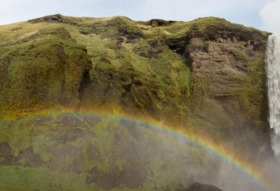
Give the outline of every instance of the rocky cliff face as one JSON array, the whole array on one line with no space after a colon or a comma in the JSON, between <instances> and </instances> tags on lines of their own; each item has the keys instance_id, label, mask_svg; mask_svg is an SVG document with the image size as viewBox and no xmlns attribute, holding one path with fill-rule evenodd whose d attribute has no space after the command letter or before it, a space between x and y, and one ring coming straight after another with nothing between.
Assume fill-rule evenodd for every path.
<instances>
[{"instance_id":1,"label":"rocky cliff face","mask_svg":"<svg viewBox=\"0 0 280 191\"><path fill-rule=\"evenodd\" d=\"M12 112L24 110L31 111L42 108L50 108L54 105L68 106L70 105L76 108L91 106L101 107L110 110L112 105L122 111L137 112L144 111L155 117L161 118L166 115L172 118L170 111L183 119L187 119L193 111L197 110L198 105L207 98L218 101L226 112L241 113L255 121L265 121L265 95L264 52L267 35L259 31L232 24L222 19L214 18L202 18L188 23L180 22L170 22L159 20L154 20L147 22L134 22L126 18L119 17L108 19L80 19L56 15L32 20L26 23L2 26L1 59L1 95L2 115L10 111Z\"/></svg>"},{"instance_id":2,"label":"rocky cliff face","mask_svg":"<svg viewBox=\"0 0 280 191\"><path fill-rule=\"evenodd\" d=\"M215 38L200 36L191 38L185 49L185 56L191 61L192 69L191 75L192 77L192 96L195 96L195 105L192 110L194 114L211 122L218 126L221 125L224 127L236 128L252 126L260 128L267 129L267 111L266 88L266 78L264 62L264 56L266 40L265 36L255 31L250 32L246 32L241 28L228 28L226 33L226 26L222 31L221 26L211 26L207 32L215 34Z\"/></svg>"},{"instance_id":3,"label":"rocky cliff face","mask_svg":"<svg viewBox=\"0 0 280 191\"><path fill-rule=\"evenodd\" d=\"M268 34L254 29L231 23L219 18L203 18L188 22L153 20L146 22L136 22L124 17L117 17L100 19L88 18L76 18L54 15L10 25L0 26L0 91L0 115L2 119L2 131L6 130L9 125L20 133L9 130L7 135L0 136L0 150L5 153L0 160L0 164L8 164L12 157L15 164L32 167L43 166L53 169L61 168L64 173L68 167L61 165L62 155L57 157L57 153L71 151L69 172L86 173L88 183L96 183L100 188L109 189L123 185L131 188L140 186L146 180L147 172L143 166L135 172L130 171L134 166L123 167L122 161L112 166L114 157L106 159L107 163L103 165L103 154L112 150L110 144L106 150L95 138L89 143L75 134L85 137L89 129L79 129L79 118L68 119L71 129L66 131L60 128L52 135L50 126L61 127L64 119L56 118L52 119L41 117L33 119L27 118L32 114L49 111L61 112L65 110L78 111L107 111L107 113L148 116L167 124L179 125L222 143L231 148L239 147L239 152L247 153L246 157L255 159L256 155L250 148L267 148L269 141L268 135L264 56L266 41ZM124 183L132 172L139 175L139 171L142 176L129 186ZM135 143L137 135L131 131L131 151L139 147ZM93 144L100 154L99 159L89 148L88 144ZM114 130L110 135L102 132L114 141L120 136ZM124 179L112 184L109 182L122 174ZM120 151L111 155L116 157L127 147L117 146ZM52 140L51 145L41 145L43 149L39 149L41 143ZM19 118L19 122L6 120L11 118ZM66 148L60 141L71 144ZM92 160L97 160L94 164L86 163ZM148 163L144 159L138 160L142 163ZM93 122L99 132L98 123ZM23 144L13 140L22 140ZM76 161L86 160L81 164ZM76 156L84 156L83 160ZM34 125L40 127L33 129ZM64 139L59 135L65 135Z\"/></svg>"}]
</instances>

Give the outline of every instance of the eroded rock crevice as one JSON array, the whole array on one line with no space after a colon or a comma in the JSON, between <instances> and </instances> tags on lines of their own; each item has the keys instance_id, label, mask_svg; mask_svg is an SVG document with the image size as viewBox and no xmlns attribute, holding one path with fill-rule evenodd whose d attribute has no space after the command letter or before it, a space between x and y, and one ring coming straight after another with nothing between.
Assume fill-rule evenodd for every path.
<instances>
[{"instance_id":1,"label":"eroded rock crevice","mask_svg":"<svg viewBox=\"0 0 280 191\"><path fill-rule=\"evenodd\" d=\"M82 75L81 80L78 91L79 93L79 99L82 100L85 92L88 87L90 86L91 82L90 72L91 71L88 70L84 71Z\"/></svg>"}]
</instances>

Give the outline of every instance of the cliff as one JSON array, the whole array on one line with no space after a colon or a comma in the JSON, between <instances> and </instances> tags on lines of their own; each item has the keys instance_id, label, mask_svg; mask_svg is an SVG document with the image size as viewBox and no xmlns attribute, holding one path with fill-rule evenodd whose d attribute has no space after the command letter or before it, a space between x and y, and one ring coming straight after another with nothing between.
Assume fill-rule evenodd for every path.
<instances>
[{"instance_id":1,"label":"cliff","mask_svg":"<svg viewBox=\"0 0 280 191\"><path fill-rule=\"evenodd\" d=\"M18 133L7 131L22 142L16 143L8 136L0 135L0 150L6 154L1 158L0 164L9 164L9 160L13 157L14 164L26 166L46 166L54 169L67 167L60 166L62 158L51 159L61 149L67 152L67 148L63 148L57 143L53 144L54 150L39 151L29 137L38 137L32 141L48 141L51 136L47 134L54 130L54 142L61 139L70 142L78 137L62 138L56 134L68 134L61 128L54 129L45 124L48 120L59 126L62 119L58 118L53 119L29 118L33 114L51 111L61 112L66 111L105 111L109 113L148 117L166 124L179 125L203 135L210 137L217 142L221 142L231 148L238 147L240 152L246 153L255 147L268 147L269 143L267 117L266 82L264 55L268 33L229 22L223 19L211 17L198 19L189 22L167 21L156 19L145 22L137 22L125 17L99 18L77 18L58 15L52 15L20 23L0 26L0 112L3 132L10 124ZM116 173L106 178L103 173L110 168L104 166L100 169L85 167L89 164L82 166L71 167L71 172L88 172L87 181L96 183L100 188L109 189L123 184L129 187L138 187L145 179L145 174L129 186L123 182L134 172L124 170L124 180L112 183L105 182L121 174ZM249 152L247 158L254 158L257 154ZM74 125L70 131L76 132L78 126ZM100 172L101 180L94 176ZM44 140L39 134L47 135ZM29 160L27 156L38 157ZM70 123L79 123L69 119ZM139 169L144 174L145 170ZM40 126L41 130L35 127Z\"/></svg>"}]
</instances>

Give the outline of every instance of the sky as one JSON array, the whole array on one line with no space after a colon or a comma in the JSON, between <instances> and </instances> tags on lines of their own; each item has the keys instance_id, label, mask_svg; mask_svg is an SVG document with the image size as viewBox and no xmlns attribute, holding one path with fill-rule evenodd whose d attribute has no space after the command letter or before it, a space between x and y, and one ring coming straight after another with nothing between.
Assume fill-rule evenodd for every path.
<instances>
[{"instance_id":1,"label":"sky","mask_svg":"<svg viewBox=\"0 0 280 191\"><path fill-rule=\"evenodd\" d=\"M146 21L154 18L158 18L168 20L172 20L189 21L201 17L214 16L224 18L228 21L241 24L263 30L275 33L280 33L280 0L8 0L6 1L2 0L0 3L0 25L23 21L43 16L59 13L63 15L82 17L82 16L95 17L126 16L134 20Z\"/></svg>"}]
</instances>

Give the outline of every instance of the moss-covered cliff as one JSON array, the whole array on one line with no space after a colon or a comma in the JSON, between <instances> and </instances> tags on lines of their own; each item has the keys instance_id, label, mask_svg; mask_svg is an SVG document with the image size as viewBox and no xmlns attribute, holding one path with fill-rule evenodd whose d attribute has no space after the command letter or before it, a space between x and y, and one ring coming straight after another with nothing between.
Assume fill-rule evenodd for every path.
<instances>
[{"instance_id":1,"label":"moss-covered cliff","mask_svg":"<svg viewBox=\"0 0 280 191\"><path fill-rule=\"evenodd\" d=\"M126 149L143 149L151 138L139 133L127 132L126 125L111 125L112 129L107 129L106 122L76 122L80 118L75 115L69 118L63 114L58 117L38 117L38 113L55 111L59 113L71 110L72 112L103 111L117 115L121 114L148 117L173 126L179 125L221 143L230 148L238 148L238 152L247 153L245 157L254 158L256 153L248 153L251 147L266 147L268 143L268 135L264 56L266 41L268 34L254 29L231 23L223 19L211 17L197 19L190 22L165 21L156 19L146 22L136 22L124 17L102 18L78 18L55 15L0 27L0 107L1 127L0 144L0 173L8 172L11 176L16 176L16 169L6 167L15 166L25 167L20 173L26 174L41 173L41 178L60 175L65 182L60 184L62 190L75 190L74 186L68 188L69 179L78 179L85 189L110 189L117 187L132 189L167 189L170 182L156 176L161 154L157 152L154 157L148 152L145 160L138 156L118 156ZM123 136L130 137L126 143L119 142L114 153L113 144ZM62 164L63 156L56 153L70 152L68 163ZM194 158L201 160L207 159L200 153L195 153ZM146 139L146 144L137 147L138 139ZM139 178L127 185L129 176ZM3 183L5 189L9 189L13 182ZM178 189L179 183L172 179L172 183ZM26 190L35 190L39 188L26 186ZM49 170L59 169L59 172L50 172ZM175 177L180 176L178 172L173 172ZM135 161L125 166L126 161ZM131 148L123 146L129 142ZM123 175L123 180L115 178ZM130 170L137 165L135 172ZM186 179L193 180L185 174ZM168 165L169 172L173 169ZM94 133L88 138L88 133ZM63 130L62 126L69 127ZM63 175L56 173L69 173ZM216 168L214 164L210 168ZM85 179L88 185L84 184Z\"/></svg>"}]
</instances>

